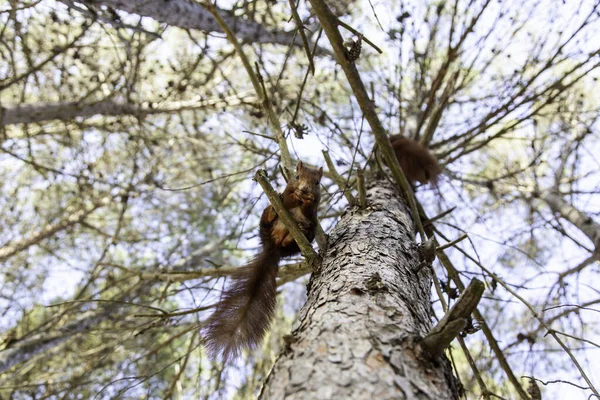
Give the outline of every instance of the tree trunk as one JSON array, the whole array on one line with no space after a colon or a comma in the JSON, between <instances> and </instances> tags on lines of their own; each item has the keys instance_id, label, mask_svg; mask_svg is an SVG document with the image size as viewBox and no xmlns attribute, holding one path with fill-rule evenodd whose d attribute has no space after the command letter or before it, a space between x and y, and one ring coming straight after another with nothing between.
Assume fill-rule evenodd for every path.
<instances>
[{"instance_id":1,"label":"tree trunk","mask_svg":"<svg viewBox=\"0 0 600 400\"><path fill-rule=\"evenodd\" d=\"M263 399L458 399L456 382L446 356L440 357L433 362L417 359L411 347L415 338L424 336L431 328L431 276L428 267L414 273L419 264L418 250L413 235L414 227L408 210L397 191L386 182L378 181L367 192L369 207L364 210L353 208L341 220L329 237L329 246L319 269L314 272L309 285L307 302L301 311L287 345L276 362L260 394Z\"/></svg>"}]
</instances>

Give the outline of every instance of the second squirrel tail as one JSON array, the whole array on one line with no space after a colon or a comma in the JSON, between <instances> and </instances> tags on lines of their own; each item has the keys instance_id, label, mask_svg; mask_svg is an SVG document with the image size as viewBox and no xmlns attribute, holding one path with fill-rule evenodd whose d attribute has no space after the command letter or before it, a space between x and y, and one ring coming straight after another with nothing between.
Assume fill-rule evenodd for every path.
<instances>
[{"instance_id":1,"label":"second squirrel tail","mask_svg":"<svg viewBox=\"0 0 600 400\"><path fill-rule=\"evenodd\" d=\"M223 294L221 300L213 314L209 317L203 330L205 344L209 352L214 356L222 353L224 361L236 358L243 349L251 349L257 346L267 331L275 313L276 295L276 279L280 257L279 253L276 249L263 250L247 265L239 269L233 276L234 280Z\"/></svg>"}]
</instances>

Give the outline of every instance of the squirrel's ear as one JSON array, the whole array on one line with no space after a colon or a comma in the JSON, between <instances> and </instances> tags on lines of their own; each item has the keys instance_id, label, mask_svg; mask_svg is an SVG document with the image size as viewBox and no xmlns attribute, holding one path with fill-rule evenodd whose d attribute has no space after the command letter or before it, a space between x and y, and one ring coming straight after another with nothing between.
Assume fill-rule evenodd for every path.
<instances>
[{"instance_id":1,"label":"squirrel's ear","mask_svg":"<svg viewBox=\"0 0 600 400\"><path fill-rule=\"evenodd\" d=\"M297 171L299 171L304 168L303 163L302 161L298 161L296 168Z\"/></svg>"},{"instance_id":2,"label":"squirrel's ear","mask_svg":"<svg viewBox=\"0 0 600 400\"><path fill-rule=\"evenodd\" d=\"M323 174L323 167L320 167L318 171L319 171L319 178L320 180Z\"/></svg>"}]
</instances>

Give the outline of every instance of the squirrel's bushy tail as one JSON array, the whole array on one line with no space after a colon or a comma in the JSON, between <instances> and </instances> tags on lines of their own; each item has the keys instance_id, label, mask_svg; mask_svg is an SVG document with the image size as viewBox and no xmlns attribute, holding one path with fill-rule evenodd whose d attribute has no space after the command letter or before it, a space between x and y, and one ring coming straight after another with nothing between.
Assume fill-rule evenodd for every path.
<instances>
[{"instance_id":1,"label":"squirrel's bushy tail","mask_svg":"<svg viewBox=\"0 0 600 400\"><path fill-rule=\"evenodd\" d=\"M264 249L250 261L251 262L234 274L233 281L223 294L221 300L213 314L209 317L203 330L205 346L213 358L222 353L224 361L237 357L242 349L252 349L258 345L268 329L275 312L276 296L276 279L280 257L279 253L275 250L268 251Z\"/></svg>"}]
</instances>

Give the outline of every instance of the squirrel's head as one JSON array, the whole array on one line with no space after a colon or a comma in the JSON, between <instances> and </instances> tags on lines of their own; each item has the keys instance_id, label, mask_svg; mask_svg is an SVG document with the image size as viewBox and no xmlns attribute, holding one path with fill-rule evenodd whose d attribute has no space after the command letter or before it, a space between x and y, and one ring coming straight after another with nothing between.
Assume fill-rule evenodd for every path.
<instances>
[{"instance_id":1,"label":"squirrel's head","mask_svg":"<svg viewBox=\"0 0 600 400\"><path fill-rule=\"evenodd\" d=\"M315 169L305 166L302 161L299 161L296 167L296 175L295 179L298 183L298 189L303 192L310 193L319 192L319 186L323 173L323 168Z\"/></svg>"}]
</instances>

